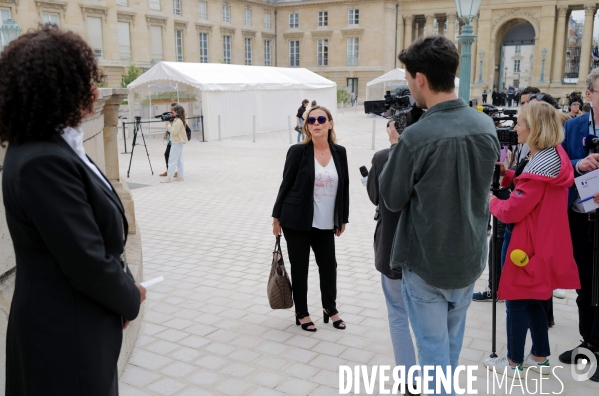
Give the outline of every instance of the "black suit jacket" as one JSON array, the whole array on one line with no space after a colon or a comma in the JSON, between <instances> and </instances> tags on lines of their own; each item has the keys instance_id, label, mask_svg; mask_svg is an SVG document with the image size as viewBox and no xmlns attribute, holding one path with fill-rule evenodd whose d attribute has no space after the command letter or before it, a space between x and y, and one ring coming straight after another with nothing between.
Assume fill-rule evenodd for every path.
<instances>
[{"instance_id":1,"label":"black suit jacket","mask_svg":"<svg viewBox=\"0 0 599 396\"><path fill-rule=\"evenodd\" d=\"M385 165L388 160L389 154L389 148L376 152L372 160L372 166L368 175L367 184L367 189L369 197L372 203L379 206L379 214L376 225L374 239L375 261L375 266L377 270L392 279L401 279L401 266L397 271L390 268L391 253L394 237L400 217L402 211L396 212L389 211L386 206L380 194L378 178Z\"/></svg>"},{"instance_id":2,"label":"black suit jacket","mask_svg":"<svg viewBox=\"0 0 599 396\"><path fill-rule=\"evenodd\" d=\"M50 395L73 396L116 396L118 392L117 362L121 347L123 318L132 321L139 314L140 296L131 274L122 263L127 227L123 207L115 191L111 190L88 167L60 136L50 140L9 145L5 158L2 183L7 222L16 254L16 284L10 312L7 334L6 373L6 396L45 396Z\"/></svg>"},{"instance_id":3,"label":"black suit jacket","mask_svg":"<svg viewBox=\"0 0 599 396\"><path fill-rule=\"evenodd\" d=\"M279 218L282 227L292 229L309 231L312 227L314 208L313 202L315 175L314 158L314 144L310 142L306 144L297 144L290 147L288 151L283 174L283 178L271 217ZM342 224L348 223L349 207L349 182L347 157L345 147L330 143L330 148L335 166L338 174L339 182L336 197L334 215L334 228L341 228Z\"/></svg>"}]
</instances>

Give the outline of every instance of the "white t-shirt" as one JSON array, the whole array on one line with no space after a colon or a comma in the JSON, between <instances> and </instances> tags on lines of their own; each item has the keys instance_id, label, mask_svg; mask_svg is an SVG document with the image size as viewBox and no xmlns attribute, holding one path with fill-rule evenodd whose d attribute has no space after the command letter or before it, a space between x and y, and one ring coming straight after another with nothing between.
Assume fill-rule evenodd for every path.
<instances>
[{"instance_id":1,"label":"white t-shirt","mask_svg":"<svg viewBox=\"0 0 599 396\"><path fill-rule=\"evenodd\" d=\"M320 165L316 158L314 159L315 163L315 178L313 202L314 202L314 214L312 227L324 230L330 230L334 229L334 210L339 178L332 156L326 168Z\"/></svg>"}]
</instances>

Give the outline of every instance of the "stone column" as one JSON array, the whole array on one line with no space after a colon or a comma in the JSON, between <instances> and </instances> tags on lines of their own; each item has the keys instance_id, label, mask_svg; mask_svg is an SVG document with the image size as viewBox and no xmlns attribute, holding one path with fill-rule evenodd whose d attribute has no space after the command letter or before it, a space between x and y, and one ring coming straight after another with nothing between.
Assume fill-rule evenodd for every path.
<instances>
[{"instance_id":1,"label":"stone column","mask_svg":"<svg viewBox=\"0 0 599 396\"><path fill-rule=\"evenodd\" d=\"M450 39L455 45L455 26L456 14L448 14L447 17L448 27L448 31L446 37Z\"/></svg>"},{"instance_id":2,"label":"stone column","mask_svg":"<svg viewBox=\"0 0 599 396\"><path fill-rule=\"evenodd\" d=\"M479 69L479 65L478 63L479 57L477 49L478 49L478 40L475 40L472 45L472 49L471 68L472 72L471 77L471 82L476 83L478 79ZM474 29L473 35L474 34L478 36L479 32L479 18L475 17L471 23Z\"/></svg>"},{"instance_id":3,"label":"stone column","mask_svg":"<svg viewBox=\"0 0 599 396\"><path fill-rule=\"evenodd\" d=\"M589 72L590 64L590 59L592 47L594 17L596 10L595 4L587 4L584 6L585 12L585 17L583 35L583 40L581 50L581 56L578 80L579 84L584 82Z\"/></svg>"},{"instance_id":4,"label":"stone column","mask_svg":"<svg viewBox=\"0 0 599 396\"><path fill-rule=\"evenodd\" d=\"M413 37L412 41L415 41L419 36L419 22L414 17L413 28Z\"/></svg>"},{"instance_id":5,"label":"stone column","mask_svg":"<svg viewBox=\"0 0 599 396\"><path fill-rule=\"evenodd\" d=\"M425 17L426 21L424 30L423 35L423 36L432 35L433 33L433 27L434 19L434 15L430 14L426 14Z\"/></svg>"},{"instance_id":6,"label":"stone column","mask_svg":"<svg viewBox=\"0 0 599 396\"><path fill-rule=\"evenodd\" d=\"M405 32L404 30L405 26L404 21L404 17L400 15L397 21L397 32L398 30L397 37L397 54L395 54L395 58L405 47L404 48L405 37Z\"/></svg>"},{"instance_id":7,"label":"stone column","mask_svg":"<svg viewBox=\"0 0 599 396\"><path fill-rule=\"evenodd\" d=\"M554 52L554 57L551 81L553 83L561 83L565 69L564 65L565 55L565 49L566 27L568 10L568 6L561 6L557 8L558 16L556 30L556 36Z\"/></svg>"},{"instance_id":8,"label":"stone column","mask_svg":"<svg viewBox=\"0 0 599 396\"><path fill-rule=\"evenodd\" d=\"M438 35L442 36L445 35L445 30L444 26L446 19L447 18L441 17L437 17L438 29Z\"/></svg>"},{"instance_id":9,"label":"stone column","mask_svg":"<svg viewBox=\"0 0 599 396\"><path fill-rule=\"evenodd\" d=\"M414 19L413 21L413 16L410 15L403 18L404 20L404 32L405 30L404 38L404 42L403 49L408 48L412 41L412 37L414 29L413 30Z\"/></svg>"}]
</instances>

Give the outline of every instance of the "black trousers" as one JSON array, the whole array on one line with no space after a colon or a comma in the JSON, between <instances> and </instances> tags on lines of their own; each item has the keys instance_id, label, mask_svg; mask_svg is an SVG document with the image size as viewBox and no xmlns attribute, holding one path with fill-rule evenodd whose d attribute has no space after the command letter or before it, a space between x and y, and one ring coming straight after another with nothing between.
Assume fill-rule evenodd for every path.
<instances>
[{"instance_id":1,"label":"black trousers","mask_svg":"<svg viewBox=\"0 0 599 396\"><path fill-rule=\"evenodd\" d=\"M570 210L568 213L570 229L573 247L574 257L578 267L581 285L581 289L577 290L578 297L576 301L579 313L579 331L584 340L591 343L596 346L599 346L599 307L593 307L591 304L592 282L593 253L594 233L594 222L588 220L588 215L576 213Z\"/></svg>"},{"instance_id":2,"label":"black trousers","mask_svg":"<svg viewBox=\"0 0 599 396\"><path fill-rule=\"evenodd\" d=\"M498 220L497 223L498 240L497 257L497 275L496 286L498 289L503 263L501 263L501 250L504 242L504 238L506 226L506 224ZM493 248L493 234L489 240L488 263L488 286L489 290L492 290L492 270Z\"/></svg>"},{"instance_id":3,"label":"black trousers","mask_svg":"<svg viewBox=\"0 0 599 396\"><path fill-rule=\"evenodd\" d=\"M164 156L165 157L167 170L168 170L168 165L170 153L171 148L171 144L168 144L165 151Z\"/></svg>"},{"instance_id":4,"label":"black trousers","mask_svg":"<svg viewBox=\"0 0 599 396\"><path fill-rule=\"evenodd\" d=\"M482 97L482 101L485 105L487 102L487 95L483 95Z\"/></svg>"},{"instance_id":5,"label":"black trousers","mask_svg":"<svg viewBox=\"0 0 599 396\"><path fill-rule=\"evenodd\" d=\"M313 250L319 270L322 307L330 312L336 312L336 269L337 265L335 255L334 231L313 228L309 231L300 231L287 228L282 229L286 240L291 270L293 296L296 313L303 313L308 312L307 296L308 288L308 276L310 248Z\"/></svg>"}]
</instances>

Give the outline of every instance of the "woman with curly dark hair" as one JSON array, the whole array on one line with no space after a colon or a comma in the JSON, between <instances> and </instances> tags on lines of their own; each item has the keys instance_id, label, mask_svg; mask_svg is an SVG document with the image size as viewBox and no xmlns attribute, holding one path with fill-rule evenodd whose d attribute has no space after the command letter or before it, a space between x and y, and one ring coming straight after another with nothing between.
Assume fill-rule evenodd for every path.
<instances>
[{"instance_id":1,"label":"woman with curly dark hair","mask_svg":"<svg viewBox=\"0 0 599 396\"><path fill-rule=\"evenodd\" d=\"M100 76L93 51L77 34L61 31L55 26L45 26L22 36L8 45L0 55L0 143L8 145L2 175L2 189L7 221L16 254L16 284L8 322L6 361L6 396L79 395L118 396L117 362L121 347L123 329L138 315L141 303L145 298L145 289L135 282L126 264L124 252L128 226L120 199L106 177L85 154L81 121L94 112L94 104L99 92L94 83Z\"/></svg>"}]
</instances>

